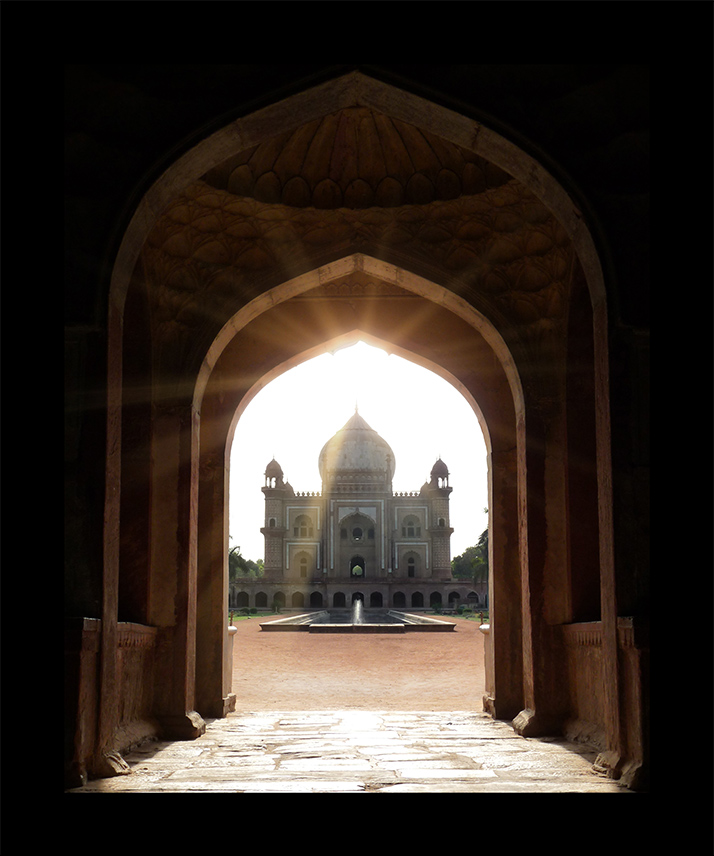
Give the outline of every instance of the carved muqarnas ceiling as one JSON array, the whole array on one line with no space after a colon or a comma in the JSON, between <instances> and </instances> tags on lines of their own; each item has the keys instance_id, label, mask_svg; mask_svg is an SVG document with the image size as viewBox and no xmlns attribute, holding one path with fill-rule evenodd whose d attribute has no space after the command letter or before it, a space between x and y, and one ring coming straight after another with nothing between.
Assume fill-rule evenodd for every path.
<instances>
[{"instance_id":1,"label":"carved muqarnas ceiling","mask_svg":"<svg viewBox=\"0 0 714 856\"><path fill-rule=\"evenodd\" d=\"M323 118L235 155L189 186L167 207L153 229L143 253L144 270L158 304L154 317L163 330L191 327L221 316L252 288L257 278L269 281L276 271L294 274L312 268L314 261L342 252L379 252L384 259L411 259L423 270L430 271L499 321L521 328L562 317L573 257L571 243L558 221L522 184L470 151L365 108L354 108Z\"/></svg>"},{"instance_id":2,"label":"carved muqarnas ceiling","mask_svg":"<svg viewBox=\"0 0 714 856\"><path fill-rule=\"evenodd\" d=\"M237 196L253 198L260 202L300 208L335 209L391 208L406 205L424 205L437 200L455 199L463 195L474 195L509 182L510 176L475 154L414 126L366 108L354 107L326 116L273 138L229 159L205 176L206 182L217 189L224 189Z\"/></svg>"}]
</instances>

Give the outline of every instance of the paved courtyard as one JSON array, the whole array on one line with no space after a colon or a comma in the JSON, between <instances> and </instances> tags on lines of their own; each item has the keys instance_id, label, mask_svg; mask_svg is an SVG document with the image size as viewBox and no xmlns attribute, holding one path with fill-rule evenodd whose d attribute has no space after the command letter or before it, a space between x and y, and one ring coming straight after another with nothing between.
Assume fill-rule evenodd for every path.
<instances>
[{"instance_id":1,"label":"paved courtyard","mask_svg":"<svg viewBox=\"0 0 714 856\"><path fill-rule=\"evenodd\" d=\"M456 625L454 632L437 633L369 634L318 634L301 632L281 633L261 631L260 622L271 621L270 617L238 621L233 650L234 663L232 690L237 695L237 711L276 710L317 710L374 709L403 711L424 710L482 710L482 699L485 691L484 640L478 622L449 616L448 620Z\"/></svg>"},{"instance_id":2,"label":"paved courtyard","mask_svg":"<svg viewBox=\"0 0 714 856\"><path fill-rule=\"evenodd\" d=\"M484 714L465 712L334 711L263 711L259 713L237 713L209 722L205 735L192 742L148 743L125 758L133 770L127 775L91 782L73 793L579 793L629 793L625 788L591 769L595 754L577 745L551 739L527 739L517 736L508 724L493 721Z\"/></svg>"},{"instance_id":3,"label":"paved courtyard","mask_svg":"<svg viewBox=\"0 0 714 856\"><path fill-rule=\"evenodd\" d=\"M262 632L257 619L239 622L234 644L233 691L238 695L236 712L207 723L206 733L196 741L148 743L126 756L131 774L89 783L73 793L556 793L629 793L615 782L593 771L596 753L585 747L553 739L526 739L516 735L508 723L496 722L482 712L483 678L483 637L476 623L457 618L454 633L366 636Z\"/></svg>"}]
</instances>

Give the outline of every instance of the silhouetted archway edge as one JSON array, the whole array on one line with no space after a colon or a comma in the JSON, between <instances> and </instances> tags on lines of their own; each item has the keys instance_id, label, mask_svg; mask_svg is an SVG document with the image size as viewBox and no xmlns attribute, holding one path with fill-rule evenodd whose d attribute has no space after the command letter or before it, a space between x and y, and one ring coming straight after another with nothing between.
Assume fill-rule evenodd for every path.
<instances>
[{"instance_id":1,"label":"silhouetted archway edge","mask_svg":"<svg viewBox=\"0 0 714 856\"><path fill-rule=\"evenodd\" d=\"M237 424L248 406L259 392L284 373L323 354L336 352L361 342L411 362L432 372L451 385L466 399L472 409L481 429L488 453L491 448L488 426L478 403L471 394L457 378L444 368L416 353L400 348L387 340L372 335L360 329L354 329L292 358L277 366L273 371L266 373L260 381L255 384L244 397L235 413L229 432L226 454L230 454Z\"/></svg>"},{"instance_id":2,"label":"silhouetted archway edge","mask_svg":"<svg viewBox=\"0 0 714 856\"><path fill-rule=\"evenodd\" d=\"M104 592L102 614L100 723L99 746L110 749L114 740L117 675L117 620L119 567L122 403L124 390L122 374L123 330L126 298L141 250L157 217L173 196L232 152L259 142L268 127L272 134L349 105L370 106L419 125L477 153L513 175L552 211L572 241L583 274L592 313L594 425L596 449L599 568L602 599L603 690L608 744L616 753L622 744L618 730L617 628L612 529L609 392L606 303L602 269L592 236L571 196L538 162L509 141L476 122L402 91L395 100L395 89L356 73L292 97L289 111L284 101L231 123L186 153L155 182L141 201L125 233L112 272L108 312L107 439L104 545ZM218 337L207 355L194 391L194 402L201 401L200 409L193 408L196 436L205 434L205 388L223 349ZM527 568L529 552L528 514L529 484L519 477L514 505L521 567ZM190 659L197 626L191 615L193 593L189 592L176 635ZM532 722L535 674L524 642L528 674L522 673L521 698L524 702L524 733ZM188 496L198 491L199 449L192 446L190 472L181 478ZM195 662L185 661L182 682L184 699L194 699ZM527 427L523 413L513 422L519 439L517 455L525 455ZM534 638L534 616L525 604L522 613L526 639ZM257 318L269 309L256 299L251 308ZM298 279L290 281L296 296L309 288ZM181 533L187 545L195 544L198 526L194 531ZM526 573L522 590L524 597L538 597L530 589ZM178 692L172 700L179 720L185 715L179 712ZM519 459L517 471L523 473L524 461ZM530 730L549 728L545 722ZM501 367L510 372L507 358ZM518 681L509 679L509 686L515 687ZM211 507L201 501L202 510Z\"/></svg>"},{"instance_id":3,"label":"silhouetted archway edge","mask_svg":"<svg viewBox=\"0 0 714 856\"><path fill-rule=\"evenodd\" d=\"M276 376L313 356L360 339L371 342L437 373L464 395L474 411L488 449L492 566L504 570L492 576L491 602L496 612L500 602L504 618L494 636L494 657L504 666L490 670L496 677L503 718L512 718L522 708L522 689L519 593L521 584L518 551L518 509L515 492L506 487L516 479L517 424L524 422L523 395L519 376L507 346L492 324L472 307L444 287L395 266L361 254L354 254L282 284L255 299L230 319L217 336L203 364L195 389L193 408L201 417L199 475L198 551L197 702L200 710L216 711L221 692L215 667L225 632L224 621L227 608L228 496L228 472L232 440L238 419L253 396ZM368 272L371 279L411 294L412 298L383 295L361 301L361 310L345 297L300 301L300 295L356 272ZM229 676L222 675L224 697L229 689ZM406 334L399 322L408 317ZM325 336L327 327L338 335ZM364 314L354 327L359 310ZM481 394L473 385L482 384Z\"/></svg>"},{"instance_id":4,"label":"silhouetted archway edge","mask_svg":"<svg viewBox=\"0 0 714 856\"><path fill-rule=\"evenodd\" d=\"M464 320L482 335L502 363L516 407L516 414L523 414L523 389L512 355L499 332L484 316L464 300L447 289L396 266L356 252L334 263L299 276L261 294L244 307L226 323L209 349L198 376L193 399L193 407L200 412L208 381L219 358L236 333L264 312L307 291L358 271L367 273L379 281L397 285L447 309ZM478 420L490 451L490 443L488 426L477 400L456 377L441 365L417 353L400 347L393 341L375 336L366 330L354 329L292 357L274 368L253 385L238 407L231 428L231 435L240 416L255 395L265 386L284 372L323 353L353 344L361 340L429 369L455 387L468 401Z\"/></svg>"},{"instance_id":5,"label":"silhouetted archway edge","mask_svg":"<svg viewBox=\"0 0 714 856\"><path fill-rule=\"evenodd\" d=\"M593 309L605 308L606 293L601 263L595 243L581 211L566 188L549 173L540 162L514 143L485 125L445 107L356 71L297 94L238 119L219 129L181 156L158 177L144 195L126 229L113 267L110 287L112 306L121 311L136 263L147 236L159 214L172 199L177 190L198 179L232 153L258 144L268 137L292 130L310 121L351 106L368 107L423 128L457 145L472 151L515 177L554 214L569 236L585 273Z\"/></svg>"},{"instance_id":6,"label":"silhouetted archway edge","mask_svg":"<svg viewBox=\"0 0 714 856\"><path fill-rule=\"evenodd\" d=\"M414 363L432 372L454 387L466 399L473 410L483 432L487 447L490 448L487 426L478 403L460 381L449 372L431 361L413 352L400 348L387 340L372 335L360 329L355 329L304 352L280 365L263 377L260 382L256 383L242 401L235 415L233 427L237 425L239 419L254 397L271 382L286 372L325 353L333 353L361 342Z\"/></svg>"}]
</instances>

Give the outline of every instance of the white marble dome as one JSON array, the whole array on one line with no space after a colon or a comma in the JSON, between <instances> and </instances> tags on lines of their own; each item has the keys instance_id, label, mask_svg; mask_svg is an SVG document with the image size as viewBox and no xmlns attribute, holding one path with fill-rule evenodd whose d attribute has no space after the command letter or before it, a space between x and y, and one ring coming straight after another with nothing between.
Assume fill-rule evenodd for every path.
<instances>
[{"instance_id":1,"label":"white marble dome","mask_svg":"<svg viewBox=\"0 0 714 856\"><path fill-rule=\"evenodd\" d=\"M320 452L318 466L323 482L335 478L348 479L352 476L359 480L365 474L381 475L381 479L390 484L394 473L395 465L394 455L390 446L356 411L348 422L326 443Z\"/></svg>"}]
</instances>

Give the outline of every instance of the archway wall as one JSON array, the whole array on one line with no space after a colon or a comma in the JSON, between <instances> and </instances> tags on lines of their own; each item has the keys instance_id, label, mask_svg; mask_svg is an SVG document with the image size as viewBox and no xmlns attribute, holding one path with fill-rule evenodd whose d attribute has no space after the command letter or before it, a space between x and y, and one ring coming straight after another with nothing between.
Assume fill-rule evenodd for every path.
<instances>
[{"instance_id":1,"label":"archway wall","mask_svg":"<svg viewBox=\"0 0 714 856\"><path fill-rule=\"evenodd\" d=\"M405 93L394 111L382 88L352 76L338 85L315 89L310 95L304 116L320 122L335 111L356 111L377 123L384 114L412 126L418 115L424 143L434 147L449 142L449 156L470 151L494 167L476 193L453 199L430 197L402 208L364 209L325 204L293 210L285 206L285 199L259 193L253 198L238 198L232 190L232 178L222 179L225 134L210 138L217 154L212 168L197 176L165 207L142 251L142 264L163 300L158 302L154 330L162 343L156 357L164 388L186 401L190 387L182 380L192 376L200 360L206 374L232 330L222 319L268 310L281 283L296 295L344 273L344 259L356 258L355 249L376 268L407 271L428 290L434 282L444 283L443 293L467 306L475 318L489 318L490 328L507 344L500 357L517 366L525 387L518 424L528 423L518 456L503 461L520 480L521 501L520 560L529 615L536 625L526 638L528 668L534 677L548 673L533 659L535 651L548 649L548 631L538 628L568 619L566 527L561 508L567 491L564 470L563 382L565 362L562 334L568 311L570 285L575 269L585 264L591 305L602 309L604 298L599 262L580 214L561 187L531 158L476 123L443 112L438 119L440 143L428 136L435 132L434 114ZM524 684L531 708L536 694L555 699L560 685L537 687L535 677ZM276 138L295 127L279 109L268 123ZM607 444L607 408L600 408L597 429ZM250 121L235 147L266 141L249 133ZM599 484L598 503L606 507L607 475L605 466ZM545 515L545 495L553 498ZM466 186L465 172L456 179Z\"/></svg>"},{"instance_id":2,"label":"archway wall","mask_svg":"<svg viewBox=\"0 0 714 856\"><path fill-rule=\"evenodd\" d=\"M269 139L345 109L365 107L385 116L397 118L411 127L422 128L441 139L475 153L519 181L549 210L554 212L588 275L588 288L593 306L605 303L605 291L601 264L591 233L582 213L564 187L551 176L540 163L512 142L481 123L408 92L372 79L357 71L237 119L190 149L164 172L145 193L123 237L112 272L111 293L113 310L121 317L128 287L139 259L158 217L175 203L178 189L183 190L241 151L247 151Z\"/></svg>"},{"instance_id":3,"label":"archway wall","mask_svg":"<svg viewBox=\"0 0 714 856\"><path fill-rule=\"evenodd\" d=\"M513 439L511 427L522 398L519 377L506 345L490 324L467 304L442 287L396 268L379 263L380 273L388 272L388 280L363 272L375 261L358 253L342 261L339 278L327 279L330 269L317 271L319 284L292 297L293 281L270 291L267 309L255 320L252 306L234 316L221 332L205 360L196 383L193 407L205 414L209 398L230 396L236 407L232 416L233 426L256 393L279 374L320 353L360 340L371 342L435 372L457 388L468 399L480 423L489 450L494 436L496 444L505 448ZM250 348L253 356L248 371L243 365L245 348Z\"/></svg>"},{"instance_id":4,"label":"archway wall","mask_svg":"<svg viewBox=\"0 0 714 856\"><path fill-rule=\"evenodd\" d=\"M377 83L352 76L233 124L180 159L146 195L125 236L113 274L110 325L107 485L121 468L122 400L122 338L128 343L123 314L131 278L140 279L149 295L150 452L142 463L151 491L145 620L159 629L156 713L169 733L193 735L192 710L216 716L226 684L220 669L204 669L225 636L226 458L232 419L264 379L314 349L358 329L439 366L478 402L491 447L492 569L491 606L498 619L493 628L496 690L494 713L510 718L523 708L525 733L557 729L568 712L567 688L557 682L564 655L556 627L569 620L566 411L567 327L571 286L576 270L582 270L592 319L592 386L597 473L598 519L590 524L602 548L599 555L603 624L603 688L609 744L619 753L616 615L610 530L607 342L602 274L589 232L567 194L534 160L478 124ZM237 196L206 176L226 159L306 121L349 107L369 108L370 115L392 115L498 167L478 192L452 199L435 198L387 209L346 208L290 210L284 203ZM110 740L112 667L118 599L120 522L118 497L108 490L105 520L105 584L102 679L104 739ZM366 292L357 299L328 293L337 285Z\"/></svg>"},{"instance_id":5,"label":"archway wall","mask_svg":"<svg viewBox=\"0 0 714 856\"><path fill-rule=\"evenodd\" d=\"M517 509L514 493L500 486L514 475L504 471L504 460L510 465L515 459L515 409L512 386L518 391L518 379L507 359L505 368L484 336L499 338L487 322L465 304L459 307L468 322L445 307L450 295L431 283L436 302L422 296L428 284L404 271L390 271L390 279L385 282L364 275L365 259L357 256L350 267L345 262L333 268L342 274L332 282L322 273L319 286L292 297L294 284L287 283L282 302L279 287L271 296L271 308L243 325L234 317L228 326L234 334L213 363L210 375L201 387L201 497L206 490L223 502L225 487L220 481L228 466L232 436L237 416L266 378L339 343L363 337L437 371L461 390L473 404L486 435L490 458L490 478L499 497L499 522L492 543L497 566L504 568L495 585L503 588L504 617L494 650L505 664L498 676L502 683L502 700L514 695L511 706L520 711L522 678L518 667L520 651L520 584L517 545ZM201 525L198 545L211 541L212 566L216 568L228 551L224 530ZM199 640L199 674L209 675L214 658L210 633ZM208 572L198 585L201 593L218 584L222 575ZM394 285L397 278L404 287L417 283L418 291ZM216 627L222 613L215 612ZM343 295L349 285L349 300ZM503 354L506 346L497 343Z\"/></svg>"}]
</instances>

